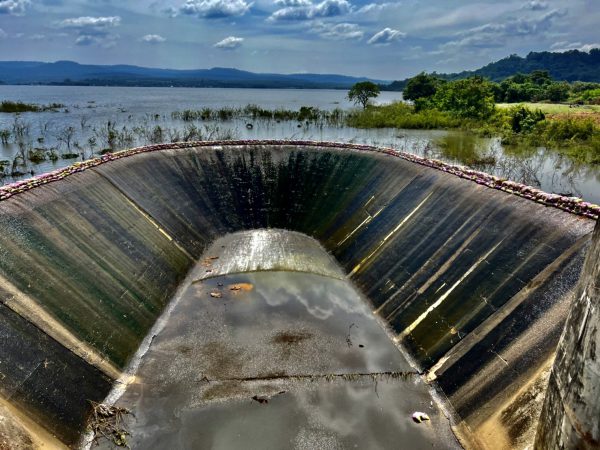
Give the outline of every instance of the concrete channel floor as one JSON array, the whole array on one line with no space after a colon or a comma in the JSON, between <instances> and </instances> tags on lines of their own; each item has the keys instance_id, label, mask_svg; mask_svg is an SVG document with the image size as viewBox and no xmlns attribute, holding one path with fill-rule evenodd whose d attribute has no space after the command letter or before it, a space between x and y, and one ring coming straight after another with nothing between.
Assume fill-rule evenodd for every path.
<instances>
[{"instance_id":1,"label":"concrete channel floor","mask_svg":"<svg viewBox=\"0 0 600 450\"><path fill-rule=\"evenodd\" d=\"M405 449L460 448L451 430L449 421L436 405L429 388L396 347L365 301L347 280L316 241L302 235L291 235L287 232L262 230L231 235L215 242L195 269L177 299L162 329L154 336L147 352L141 356L133 383L128 385L115 404L133 412L126 418L131 448L139 449ZM296 257L286 270L272 270L286 266L267 254L274 247L279 248L278 255L290 250ZM415 423L410 416L416 411L428 413L430 421ZM231 255L236 255L249 272L221 273L240 269L240 263L230 264ZM248 266L242 259L249 256L263 269ZM318 268L320 274L310 273L310 268ZM257 246L256 233L263 233ZM105 440L100 448L111 448ZM310 256L303 259L298 252Z\"/></svg>"}]
</instances>

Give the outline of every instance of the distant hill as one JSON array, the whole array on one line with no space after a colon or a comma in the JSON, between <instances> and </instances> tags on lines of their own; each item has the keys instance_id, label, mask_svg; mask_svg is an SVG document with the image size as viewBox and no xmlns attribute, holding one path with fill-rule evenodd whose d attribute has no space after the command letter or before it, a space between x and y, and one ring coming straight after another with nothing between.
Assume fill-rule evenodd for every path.
<instances>
[{"instance_id":1,"label":"distant hill","mask_svg":"<svg viewBox=\"0 0 600 450\"><path fill-rule=\"evenodd\" d=\"M128 65L85 65L70 61L59 61L52 63L25 61L0 61L0 84L40 84L63 85L158 86L197 87L237 87L260 88L336 88L345 89L357 82L368 80L383 84L390 82L379 80L372 80L362 77L355 77L333 74L288 74L256 73L229 68L218 68L191 70L157 69Z\"/></svg>"},{"instance_id":2,"label":"distant hill","mask_svg":"<svg viewBox=\"0 0 600 450\"><path fill-rule=\"evenodd\" d=\"M564 52L531 52L524 58L514 54L476 70L449 74L436 74L441 78L449 80L460 79L478 75L496 81L500 81L518 73L528 74L535 70L548 70L553 79L569 81L583 81L600 82L600 48L592 49L589 53L576 50L572 50ZM384 88L392 90L402 90L408 80L402 80L394 82Z\"/></svg>"}]
</instances>

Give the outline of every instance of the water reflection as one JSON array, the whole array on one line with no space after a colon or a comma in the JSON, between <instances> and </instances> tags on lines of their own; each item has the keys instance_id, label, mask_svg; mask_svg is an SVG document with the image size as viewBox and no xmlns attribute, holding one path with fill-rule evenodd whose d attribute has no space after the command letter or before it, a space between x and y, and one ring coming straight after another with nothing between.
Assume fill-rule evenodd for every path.
<instances>
[{"instance_id":1,"label":"water reflection","mask_svg":"<svg viewBox=\"0 0 600 450\"><path fill-rule=\"evenodd\" d=\"M433 140L434 145L427 147L423 153L426 157L439 159L449 162L468 166L507 179L520 182L549 192L577 196L596 203L600 203L600 167L583 164L557 152L551 149L522 146L502 146L498 138L490 139L480 138L470 134L458 132L449 132L444 136Z\"/></svg>"},{"instance_id":2,"label":"water reflection","mask_svg":"<svg viewBox=\"0 0 600 450\"><path fill-rule=\"evenodd\" d=\"M117 403L133 411L129 425L131 448L155 448L271 449L356 448L390 449L398 447L398 441L413 449L458 448L446 419L435 405L426 385L419 376L389 376L390 372L414 372L410 366L374 319L368 307L347 281L298 272L252 272L221 276L190 285L176 304L163 330L155 336L136 373L136 382L129 385ZM431 423L415 425L410 416L416 409L429 412ZM253 288L233 292L230 287L244 284ZM220 297L209 296L214 291L222 292Z\"/></svg>"}]
</instances>

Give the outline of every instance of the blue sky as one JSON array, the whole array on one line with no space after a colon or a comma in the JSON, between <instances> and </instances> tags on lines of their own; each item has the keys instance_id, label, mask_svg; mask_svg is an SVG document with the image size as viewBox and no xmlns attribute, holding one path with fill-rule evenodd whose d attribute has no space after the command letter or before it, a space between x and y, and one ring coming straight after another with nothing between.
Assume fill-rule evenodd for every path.
<instances>
[{"instance_id":1,"label":"blue sky","mask_svg":"<svg viewBox=\"0 0 600 450\"><path fill-rule=\"evenodd\" d=\"M355 0L143 0L129 2L114 0L0 0L0 60L31 60L52 61L68 59L83 63L102 64L124 63L155 67L189 68L231 67L260 72L294 73L298 72L337 73L386 79L401 79L424 70L444 72L475 68L513 53L524 55L530 51L584 49L600 46L600 0L406 0L398 2Z\"/></svg>"}]
</instances>

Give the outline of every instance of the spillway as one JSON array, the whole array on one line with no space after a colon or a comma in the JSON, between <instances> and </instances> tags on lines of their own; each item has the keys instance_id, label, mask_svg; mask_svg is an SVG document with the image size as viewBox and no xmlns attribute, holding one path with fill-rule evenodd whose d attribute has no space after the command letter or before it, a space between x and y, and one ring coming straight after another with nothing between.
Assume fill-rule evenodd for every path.
<instances>
[{"instance_id":1,"label":"spillway","mask_svg":"<svg viewBox=\"0 0 600 450\"><path fill-rule=\"evenodd\" d=\"M0 191L0 419L0 442L75 448L84 434L92 402L108 399L131 409L141 419L129 423L130 442L139 447L184 439L235 448L262 429L271 449L286 441L301 449L329 442L335 448L376 441L382 449L401 438L418 446L454 448L449 422L465 447L518 448L532 444L551 366L597 216L597 207L552 195L467 170L394 152L347 144L300 142L226 142L161 145L107 156ZM324 413L358 411L362 408L379 412L365 416L353 430L344 430ZM425 409L430 412L430 424L413 424L410 412ZM242 439L226 441L237 429ZM354 412L338 422L353 423ZM285 421L286 411L298 419ZM280 419L281 427L268 425Z\"/></svg>"}]
</instances>

